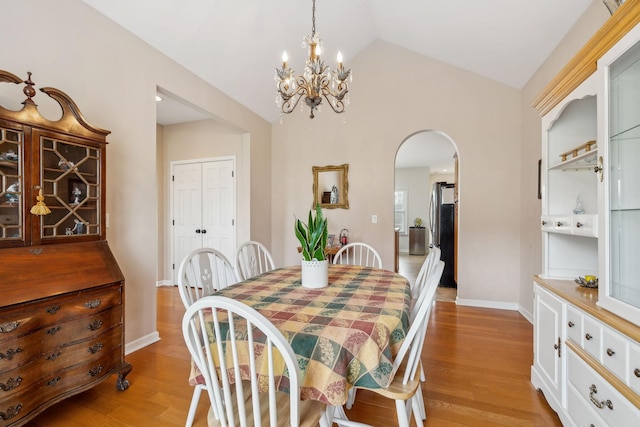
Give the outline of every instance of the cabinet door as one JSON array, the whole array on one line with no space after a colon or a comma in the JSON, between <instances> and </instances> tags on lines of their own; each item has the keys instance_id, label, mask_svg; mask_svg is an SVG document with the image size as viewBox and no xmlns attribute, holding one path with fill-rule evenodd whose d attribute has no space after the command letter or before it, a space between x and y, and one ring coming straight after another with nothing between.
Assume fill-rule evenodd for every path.
<instances>
[{"instance_id":1,"label":"cabinet door","mask_svg":"<svg viewBox=\"0 0 640 427\"><path fill-rule=\"evenodd\" d=\"M23 208L24 200L23 192L24 182L24 134L21 128L4 121L0 121L0 247L7 246L22 245L25 239L24 214Z\"/></svg>"},{"instance_id":2,"label":"cabinet door","mask_svg":"<svg viewBox=\"0 0 640 427\"><path fill-rule=\"evenodd\" d=\"M563 323L565 303L540 287L536 285L535 293L534 358L534 363L549 390L544 390L550 404L552 399L556 401L564 407L563 386L563 365L562 361L564 349ZM552 396L547 396L548 392Z\"/></svg>"},{"instance_id":3,"label":"cabinet door","mask_svg":"<svg viewBox=\"0 0 640 427\"><path fill-rule=\"evenodd\" d=\"M57 134L33 131L33 146L40 154L39 182L51 213L41 217L33 240L33 244L63 240L83 240L99 238L102 233L101 215L102 209L102 149L98 146L94 146L87 141L65 138Z\"/></svg>"},{"instance_id":4,"label":"cabinet door","mask_svg":"<svg viewBox=\"0 0 640 427\"><path fill-rule=\"evenodd\" d=\"M599 302L603 307L640 326L640 265L637 261L637 243L640 239L640 172L638 165L640 161L640 26L636 26L597 62L604 97L600 105L602 122L601 139L603 143L603 182L601 189L602 231L605 235L600 243L601 283L599 290Z\"/></svg>"}]
</instances>

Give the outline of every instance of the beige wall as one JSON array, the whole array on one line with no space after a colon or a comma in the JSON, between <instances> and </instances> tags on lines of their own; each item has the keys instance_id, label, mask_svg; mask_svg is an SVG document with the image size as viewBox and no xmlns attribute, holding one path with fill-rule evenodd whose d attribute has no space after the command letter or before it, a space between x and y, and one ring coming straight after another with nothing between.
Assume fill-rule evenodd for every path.
<instances>
[{"instance_id":1,"label":"beige wall","mask_svg":"<svg viewBox=\"0 0 640 427\"><path fill-rule=\"evenodd\" d=\"M251 228L258 239L270 243L270 124L182 68L79 0L24 0L3 3L0 40L15 42L0 44L1 68L24 77L29 70L33 72L33 79L37 86L51 86L63 90L73 98L91 124L111 130L107 152L107 211L110 217L107 238L126 278L126 341L130 350L146 344L156 335L155 288L157 278L158 238L158 207L155 94L158 86L188 101L221 121L241 130L251 145ZM39 103L43 95L36 95L35 102Z\"/></svg>"},{"instance_id":2,"label":"beige wall","mask_svg":"<svg viewBox=\"0 0 640 427\"><path fill-rule=\"evenodd\" d=\"M520 188L520 91L465 71L377 40L347 64L357 71L350 87L351 100L346 119L326 109L312 120L298 111L284 118L282 125L274 124L272 133L273 193L281 196L282 201L273 205L273 254L278 265L299 263L293 228L293 217L306 215L311 204L312 166L349 163L349 209L326 210L330 231L338 233L342 228L349 228L351 241L365 240L379 250L385 268L393 269L393 233L395 153L403 141L413 133L424 130L437 130L447 135L455 143L460 159L460 215L459 298L518 303L520 211L518 201ZM371 224L371 214L378 214L378 224ZM486 186L487 181L497 185Z\"/></svg>"},{"instance_id":3,"label":"beige wall","mask_svg":"<svg viewBox=\"0 0 640 427\"><path fill-rule=\"evenodd\" d=\"M533 100L566 64L585 44L610 16L606 8L600 0L595 0L564 39L530 80L522 91L522 146L520 174L522 179L520 191L521 216L520 221L520 268L518 281L520 288L520 304L522 312L531 319L532 315L533 298L532 275L541 273L542 265L542 244L540 228L541 201L537 199L537 162L541 155L541 119L532 106Z\"/></svg>"}]
</instances>

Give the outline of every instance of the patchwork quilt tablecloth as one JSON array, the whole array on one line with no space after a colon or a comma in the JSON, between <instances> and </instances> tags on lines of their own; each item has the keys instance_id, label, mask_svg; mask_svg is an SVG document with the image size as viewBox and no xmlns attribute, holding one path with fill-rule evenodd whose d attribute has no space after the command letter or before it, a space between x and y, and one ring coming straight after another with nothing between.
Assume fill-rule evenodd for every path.
<instances>
[{"instance_id":1,"label":"patchwork quilt tablecloth","mask_svg":"<svg viewBox=\"0 0 640 427\"><path fill-rule=\"evenodd\" d=\"M309 289L301 286L301 270L299 266L277 269L221 290L217 294L239 300L253 307L271 321L290 342L297 357L301 372L301 398L317 400L335 406L343 405L346 401L348 388L355 385L370 388L384 388L390 384L393 358L408 331L411 295L409 282L402 276L387 270L349 265L329 265L329 286L322 289Z\"/></svg>"}]
</instances>

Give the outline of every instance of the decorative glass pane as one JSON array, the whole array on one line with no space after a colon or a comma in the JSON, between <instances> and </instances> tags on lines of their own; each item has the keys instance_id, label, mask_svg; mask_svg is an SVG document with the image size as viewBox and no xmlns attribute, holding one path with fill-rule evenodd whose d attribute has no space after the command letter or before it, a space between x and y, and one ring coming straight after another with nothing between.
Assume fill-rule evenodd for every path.
<instances>
[{"instance_id":1,"label":"decorative glass pane","mask_svg":"<svg viewBox=\"0 0 640 427\"><path fill-rule=\"evenodd\" d=\"M610 261L609 294L616 299L640 308L640 265L637 261L637 243L640 238L640 170L637 165L640 153L640 43L630 49L615 62L610 68L609 174Z\"/></svg>"},{"instance_id":2,"label":"decorative glass pane","mask_svg":"<svg viewBox=\"0 0 640 427\"><path fill-rule=\"evenodd\" d=\"M42 185L45 202L51 210L51 214L42 217L42 237L47 238L67 236L96 235L100 233L100 167L99 151L97 149L59 140L43 137L41 141L42 175Z\"/></svg>"},{"instance_id":3,"label":"decorative glass pane","mask_svg":"<svg viewBox=\"0 0 640 427\"><path fill-rule=\"evenodd\" d=\"M21 133L10 129L0 128L0 241L13 240L19 240L23 238L22 209L22 193L23 181L22 174L23 168L21 156L23 139Z\"/></svg>"}]
</instances>

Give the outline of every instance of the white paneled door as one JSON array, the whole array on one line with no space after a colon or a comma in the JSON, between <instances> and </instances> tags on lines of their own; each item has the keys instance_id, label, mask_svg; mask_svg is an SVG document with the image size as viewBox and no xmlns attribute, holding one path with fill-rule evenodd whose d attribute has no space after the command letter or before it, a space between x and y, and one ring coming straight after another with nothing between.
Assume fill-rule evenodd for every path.
<instances>
[{"instance_id":1,"label":"white paneled door","mask_svg":"<svg viewBox=\"0 0 640 427\"><path fill-rule=\"evenodd\" d=\"M235 161L230 159L197 162L179 163L172 164L172 219L173 239L172 258L174 283L177 283L177 271L181 261L193 250L203 247L210 247L220 250L232 263L236 245L235 230L236 213L235 174Z\"/></svg>"}]
</instances>

